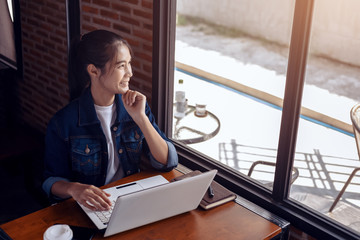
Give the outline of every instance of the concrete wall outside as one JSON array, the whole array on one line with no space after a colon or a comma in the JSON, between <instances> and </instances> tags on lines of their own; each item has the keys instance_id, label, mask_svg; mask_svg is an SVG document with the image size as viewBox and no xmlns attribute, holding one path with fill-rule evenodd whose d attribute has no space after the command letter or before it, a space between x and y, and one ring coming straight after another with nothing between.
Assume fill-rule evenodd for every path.
<instances>
[{"instance_id":1,"label":"concrete wall outside","mask_svg":"<svg viewBox=\"0 0 360 240\"><path fill-rule=\"evenodd\" d=\"M220 1L202 0L178 0L177 7L177 11L181 14L200 18L216 24L236 29L255 37L258 37L284 45L289 45L290 40L295 0L224 0ZM357 12L360 7L360 1L356 0L340 1L342 0L315 0L310 49L312 53L328 57L336 60L354 65L360 66L360 60L358 52L354 49L359 49L360 43L360 16Z\"/></svg>"}]
</instances>

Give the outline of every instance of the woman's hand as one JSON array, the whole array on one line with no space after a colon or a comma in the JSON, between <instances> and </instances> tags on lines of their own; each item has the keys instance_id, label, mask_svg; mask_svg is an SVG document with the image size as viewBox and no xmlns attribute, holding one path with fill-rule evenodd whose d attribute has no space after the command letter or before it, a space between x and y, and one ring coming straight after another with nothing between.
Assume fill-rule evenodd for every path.
<instances>
[{"instance_id":1,"label":"woman's hand","mask_svg":"<svg viewBox=\"0 0 360 240\"><path fill-rule=\"evenodd\" d=\"M136 123L142 117L146 117L145 112L146 96L142 94L139 92L131 90L129 90L124 94L122 96L122 100L124 104L126 110L130 115Z\"/></svg>"},{"instance_id":2,"label":"woman's hand","mask_svg":"<svg viewBox=\"0 0 360 240\"><path fill-rule=\"evenodd\" d=\"M146 101L146 97L142 94L136 91L129 90L124 94L122 96L122 100L124 104L126 110L130 115L141 130L144 135L151 152L152 156L159 162L165 165L167 164L168 154L168 146L164 139L160 135L155 129L151 123L146 115L145 111Z\"/></svg>"},{"instance_id":3,"label":"woman's hand","mask_svg":"<svg viewBox=\"0 0 360 240\"><path fill-rule=\"evenodd\" d=\"M96 187L92 185L83 184L79 183L72 183L68 189L68 192L76 201L90 209L96 211L94 210L102 211L109 210L111 206L111 202L108 197L111 195Z\"/></svg>"}]
</instances>

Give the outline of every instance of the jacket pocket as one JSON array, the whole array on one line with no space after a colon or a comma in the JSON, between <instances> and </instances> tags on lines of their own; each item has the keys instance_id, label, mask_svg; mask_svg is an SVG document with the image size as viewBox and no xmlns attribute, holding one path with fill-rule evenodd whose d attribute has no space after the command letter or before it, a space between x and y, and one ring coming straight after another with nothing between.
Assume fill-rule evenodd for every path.
<instances>
[{"instance_id":1,"label":"jacket pocket","mask_svg":"<svg viewBox=\"0 0 360 240\"><path fill-rule=\"evenodd\" d=\"M89 176L100 174L101 170L101 145L98 141L90 139L73 139L71 143L72 155L72 167L73 171Z\"/></svg>"},{"instance_id":2,"label":"jacket pocket","mask_svg":"<svg viewBox=\"0 0 360 240\"><path fill-rule=\"evenodd\" d=\"M142 133L139 129L135 129L122 134L121 137L122 141L127 153L128 153L128 157L134 162L139 162L140 160L141 155L142 151L142 146L144 137Z\"/></svg>"}]
</instances>

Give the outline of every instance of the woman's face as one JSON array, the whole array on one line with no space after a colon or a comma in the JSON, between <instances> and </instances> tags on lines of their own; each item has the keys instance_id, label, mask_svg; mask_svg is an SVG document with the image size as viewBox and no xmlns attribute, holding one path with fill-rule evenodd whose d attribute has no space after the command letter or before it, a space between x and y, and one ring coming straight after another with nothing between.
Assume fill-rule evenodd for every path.
<instances>
[{"instance_id":1,"label":"woman's face","mask_svg":"<svg viewBox=\"0 0 360 240\"><path fill-rule=\"evenodd\" d=\"M101 75L99 79L100 85L103 89L110 94L125 94L129 90L129 86L130 78L132 77L131 56L130 52L128 48L125 44L118 44L118 51L113 64L110 60L105 66L105 73Z\"/></svg>"}]
</instances>

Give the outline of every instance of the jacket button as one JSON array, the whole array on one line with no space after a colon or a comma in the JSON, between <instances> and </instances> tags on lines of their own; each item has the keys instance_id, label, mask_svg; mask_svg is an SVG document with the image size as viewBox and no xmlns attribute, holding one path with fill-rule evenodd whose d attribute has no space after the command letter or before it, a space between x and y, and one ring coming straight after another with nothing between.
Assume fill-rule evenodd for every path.
<instances>
[{"instance_id":1,"label":"jacket button","mask_svg":"<svg viewBox=\"0 0 360 240\"><path fill-rule=\"evenodd\" d=\"M90 148L89 150L88 145L86 145L85 152L87 154L91 153L90 152Z\"/></svg>"},{"instance_id":2,"label":"jacket button","mask_svg":"<svg viewBox=\"0 0 360 240\"><path fill-rule=\"evenodd\" d=\"M118 153L119 151L119 154L121 154L123 153L123 149L119 149Z\"/></svg>"},{"instance_id":3,"label":"jacket button","mask_svg":"<svg viewBox=\"0 0 360 240\"><path fill-rule=\"evenodd\" d=\"M131 171L129 169L127 172L127 175L130 175L131 173Z\"/></svg>"},{"instance_id":4,"label":"jacket button","mask_svg":"<svg viewBox=\"0 0 360 240\"><path fill-rule=\"evenodd\" d=\"M113 126L113 131L117 131L118 128L115 126L114 128Z\"/></svg>"},{"instance_id":5,"label":"jacket button","mask_svg":"<svg viewBox=\"0 0 360 240\"><path fill-rule=\"evenodd\" d=\"M135 139L137 140L141 137L140 136L136 131L135 135Z\"/></svg>"}]
</instances>

